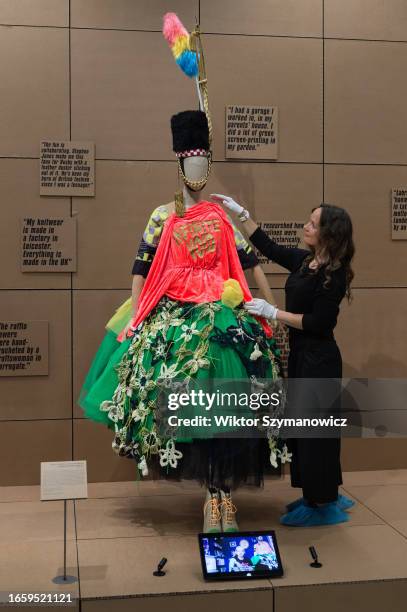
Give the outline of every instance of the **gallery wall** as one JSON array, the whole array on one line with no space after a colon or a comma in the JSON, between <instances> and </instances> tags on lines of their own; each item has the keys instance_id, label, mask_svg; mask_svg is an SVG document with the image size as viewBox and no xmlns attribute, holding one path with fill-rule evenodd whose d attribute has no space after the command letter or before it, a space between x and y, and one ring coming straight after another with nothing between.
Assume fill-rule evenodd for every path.
<instances>
[{"instance_id":1,"label":"gallery wall","mask_svg":"<svg viewBox=\"0 0 407 612\"><path fill-rule=\"evenodd\" d=\"M1 200L0 281L0 321L49 320L49 375L41 376L0 377L0 483L4 485L38 484L40 461L87 459L89 481L135 479L135 464L112 453L110 431L84 418L76 400L86 371L103 335L105 322L130 294L132 264L144 226L153 208L172 199L176 184L176 166L172 155L169 118L178 111L196 107L195 87L177 68L161 33L162 15L174 10L191 31L198 16L202 28L214 131L214 167L205 193L223 192L246 204L255 218L265 220L307 220L311 208L326 200L346 208L353 218L357 251L354 264L353 303L343 303L336 335L343 355L345 376L357 378L402 378L407 376L407 351L404 331L407 308L407 241L391 239L390 196L392 187L407 186L407 5L402 0L173 0L0 0L0 81L2 85L0 120L0 196ZM46 197L38 195L40 143L41 139L93 141L96 149L96 197ZM27 216L75 217L77 221L77 272L20 272L20 218ZM279 107L279 161L230 161L225 158L225 106L233 103ZM407 468L407 439L386 437L344 439L343 469ZM267 275L280 307L283 303L284 274Z\"/></svg>"}]
</instances>

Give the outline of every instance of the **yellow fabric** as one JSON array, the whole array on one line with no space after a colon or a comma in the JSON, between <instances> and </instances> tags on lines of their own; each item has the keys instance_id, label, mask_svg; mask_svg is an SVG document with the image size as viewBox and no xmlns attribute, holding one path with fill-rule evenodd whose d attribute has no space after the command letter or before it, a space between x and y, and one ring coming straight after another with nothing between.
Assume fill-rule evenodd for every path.
<instances>
[{"instance_id":1,"label":"yellow fabric","mask_svg":"<svg viewBox=\"0 0 407 612\"><path fill-rule=\"evenodd\" d=\"M224 305L230 308L234 308L242 302L244 297L242 289L238 281L234 279L229 279L224 282L224 289L221 296L221 300Z\"/></svg>"},{"instance_id":2,"label":"yellow fabric","mask_svg":"<svg viewBox=\"0 0 407 612\"><path fill-rule=\"evenodd\" d=\"M125 327L132 317L132 297L130 296L116 311L115 313L108 322L105 327L110 330L117 334Z\"/></svg>"}]
</instances>

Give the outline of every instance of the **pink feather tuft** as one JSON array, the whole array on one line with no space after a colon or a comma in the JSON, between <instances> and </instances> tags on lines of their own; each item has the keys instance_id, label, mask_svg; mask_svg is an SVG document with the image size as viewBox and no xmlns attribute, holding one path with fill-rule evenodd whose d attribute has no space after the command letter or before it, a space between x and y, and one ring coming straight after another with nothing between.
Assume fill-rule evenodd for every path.
<instances>
[{"instance_id":1,"label":"pink feather tuft","mask_svg":"<svg viewBox=\"0 0 407 612\"><path fill-rule=\"evenodd\" d=\"M180 36L189 36L189 34L175 13L165 13L163 20L163 34L165 38L172 47L176 39Z\"/></svg>"}]
</instances>

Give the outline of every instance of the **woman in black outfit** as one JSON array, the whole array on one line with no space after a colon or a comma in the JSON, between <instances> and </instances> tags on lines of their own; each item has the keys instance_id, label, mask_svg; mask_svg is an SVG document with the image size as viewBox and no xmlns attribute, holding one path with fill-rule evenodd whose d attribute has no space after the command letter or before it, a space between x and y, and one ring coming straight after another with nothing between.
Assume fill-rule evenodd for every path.
<instances>
[{"instance_id":1,"label":"woman in black outfit","mask_svg":"<svg viewBox=\"0 0 407 612\"><path fill-rule=\"evenodd\" d=\"M312 210L309 221L304 225L304 242L309 250L281 246L268 237L250 217L248 211L227 196L212 193L211 198L237 214L244 225L250 240L264 256L290 271L285 285L286 311L277 308L264 300L255 299L244 306L253 314L277 320L289 326L289 341L290 351L288 365L289 388L289 417L337 416L340 405L340 380L342 376L342 359L332 331L336 325L340 302L345 296L351 300L350 284L353 278L353 272L350 265L354 254L351 219L344 209L326 203ZM291 438L286 441L293 458L290 465L292 486L302 488L303 497L287 506L288 512L280 519L283 524L297 526L307 526L338 523L348 520L347 510L354 505L353 501L342 495L338 495L338 487L342 482L340 462L340 435L335 437L315 438ZM329 385L319 383L309 379L329 379ZM307 379L301 385L299 379Z\"/></svg>"}]
</instances>

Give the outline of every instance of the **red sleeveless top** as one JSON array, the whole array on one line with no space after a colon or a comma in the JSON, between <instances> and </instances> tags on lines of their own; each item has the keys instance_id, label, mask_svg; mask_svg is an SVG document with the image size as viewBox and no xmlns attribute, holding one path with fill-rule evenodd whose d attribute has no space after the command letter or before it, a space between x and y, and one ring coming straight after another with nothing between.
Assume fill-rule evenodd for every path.
<instances>
[{"instance_id":1,"label":"red sleeveless top","mask_svg":"<svg viewBox=\"0 0 407 612\"><path fill-rule=\"evenodd\" d=\"M232 278L238 281L243 291L244 301L250 301L252 297L236 251L233 227L227 218L226 214L220 206L212 202L202 201L188 209L183 217L179 217L174 213L167 219L153 262L139 298L137 313L131 322L131 327L136 328L156 305L164 294L174 300L198 303L220 301L226 279ZM272 331L263 318L259 320L269 337ZM123 330L117 338L120 343L124 340ZM133 334L129 329L129 335Z\"/></svg>"}]
</instances>

